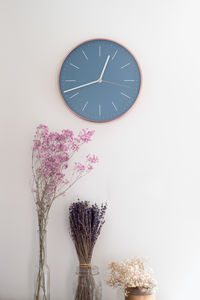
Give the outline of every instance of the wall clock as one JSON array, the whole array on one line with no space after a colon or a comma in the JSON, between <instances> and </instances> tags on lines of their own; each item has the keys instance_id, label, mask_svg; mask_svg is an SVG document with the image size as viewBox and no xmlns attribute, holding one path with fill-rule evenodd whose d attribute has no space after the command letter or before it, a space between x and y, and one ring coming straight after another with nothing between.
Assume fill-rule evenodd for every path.
<instances>
[{"instance_id":1,"label":"wall clock","mask_svg":"<svg viewBox=\"0 0 200 300\"><path fill-rule=\"evenodd\" d=\"M75 48L68 54L63 63L60 71L59 82L60 90L63 98L69 108L77 115L87 120L95 122L105 122L113 120L125 114L134 104L139 94L141 83L141 73L137 62L132 53L123 46L116 42L104 39L94 39L82 43Z\"/></svg>"}]
</instances>

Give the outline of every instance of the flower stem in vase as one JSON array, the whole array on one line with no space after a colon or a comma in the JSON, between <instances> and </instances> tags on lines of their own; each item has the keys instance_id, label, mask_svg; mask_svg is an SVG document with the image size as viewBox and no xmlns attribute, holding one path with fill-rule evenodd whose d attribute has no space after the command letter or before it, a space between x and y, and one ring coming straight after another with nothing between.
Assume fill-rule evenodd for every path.
<instances>
[{"instance_id":1,"label":"flower stem in vase","mask_svg":"<svg viewBox=\"0 0 200 300\"><path fill-rule=\"evenodd\" d=\"M81 268L80 266L79 273L78 282L75 296L75 300L91 300L95 299L95 288L96 290L95 281L91 271L91 268Z\"/></svg>"},{"instance_id":2,"label":"flower stem in vase","mask_svg":"<svg viewBox=\"0 0 200 300\"><path fill-rule=\"evenodd\" d=\"M39 229L39 250L38 261L37 272L35 288L35 293L34 300L49 300L50 298L50 273L49 268L46 262L47 258L46 245L46 231L40 231Z\"/></svg>"}]
</instances>

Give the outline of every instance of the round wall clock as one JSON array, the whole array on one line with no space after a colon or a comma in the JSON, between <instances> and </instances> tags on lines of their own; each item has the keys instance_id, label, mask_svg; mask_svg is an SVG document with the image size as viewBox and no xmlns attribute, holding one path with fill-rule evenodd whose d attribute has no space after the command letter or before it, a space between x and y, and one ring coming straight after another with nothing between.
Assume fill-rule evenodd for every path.
<instances>
[{"instance_id":1,"label":"round wall clock","mask_svg":"<svg viewBox=\"0 0 200 300\"><path fill-rule=\"evenodd\" d=\"M134 104L139 94L141 83L141 73L137 62L132 53L123 46L114 41L103 39L95 39L84 42L76 47L68 54L63 63L60 71L59 84L62 96L68 107L77 115L87 120L95 122L105 122L113 120L125 114Z\"/></svg>"}]
</instances>

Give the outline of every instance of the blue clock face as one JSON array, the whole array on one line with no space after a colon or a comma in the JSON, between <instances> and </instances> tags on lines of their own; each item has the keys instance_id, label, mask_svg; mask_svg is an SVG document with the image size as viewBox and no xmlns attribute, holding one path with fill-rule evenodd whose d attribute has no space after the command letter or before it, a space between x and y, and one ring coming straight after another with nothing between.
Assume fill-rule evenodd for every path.
<instances>
[{"instance_id":1,"label":"blue clock face","mask_svg":"<svg viewBox=\"0 0 200 300\"><path fill-rule=\"evenodd\" d=\"M85 42L78 46L68 54L61 68L59 80L60 89L63 97L66 103L73 112L79 116L87 120L97 122L106 122L118 118L129 110L135 102L140 90L141 82L141 76L139 67L133 55L128 50L118 43L109 40L101 39L96 39Z\"/></svg>"}]
</instances>

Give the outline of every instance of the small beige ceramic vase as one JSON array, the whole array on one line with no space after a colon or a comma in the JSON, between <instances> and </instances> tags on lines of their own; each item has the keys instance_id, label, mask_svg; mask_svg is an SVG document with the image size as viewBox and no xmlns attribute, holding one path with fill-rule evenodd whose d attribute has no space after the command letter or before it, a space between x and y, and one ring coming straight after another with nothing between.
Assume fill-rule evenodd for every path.
<instances>
[{"instance_id":1,"label":"small beige ceramic vase","mask_svg":"<svg viewBox=\"0 0 200 300\"><path fill-rule=\"evenodd\" d=\"M128 294L125 296L125 300L155 300L155 294L154 294L149 291L143 291L137 288L127 288L126 293Z\"/></svg>"}]
</instances>

